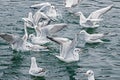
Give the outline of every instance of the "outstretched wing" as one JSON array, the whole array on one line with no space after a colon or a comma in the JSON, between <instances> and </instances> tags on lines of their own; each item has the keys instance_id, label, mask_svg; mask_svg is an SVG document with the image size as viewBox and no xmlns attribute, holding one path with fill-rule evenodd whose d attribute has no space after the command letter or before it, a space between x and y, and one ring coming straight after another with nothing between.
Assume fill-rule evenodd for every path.
<instances>
[{"instance_id":1,"label":"outstretched wing","mask_svg":"<svg viewBox=\"0 0 120 80\"><path fill-rule=\"evenodd\" d=\"M0 33L0 37L7 41L7 42L11 44L17 41L18 40L23 40L21 38L15 35L11 34L4 33Z\"/></svg>"},{"instance_id":2,"label":"outstretched wing","mask_svg":"<svg viewBox=\"0 0 120 80\"><path fill-rule=\"evenodd\" d=\"M39 8L44 6L48 6L52 5L48 2L44 2L46 3L35 4L30 6L30 8Z\"/></svg>"},{"instance_id":3,"label":"outstretched wing","mask_svg":"<svg viewBox=\"0 0 120 80\"><path fill-rule=\"evenodd\" d=\"M113 5L110 5L110 6L97 10L93 12L89 15L88 19L98 19L99 18L104 14L110 10L111 10Z\"/></svg>"},{"instance_id":4,"label":"outstretched wing","mask_svg":"<svg viewBox=\"0 0 120 80\"><path fill-rule=\"evenodd\" d=\"M70 44L69 45L67 49L65 58L69 58L67 57L71 58L69 57L74 56L73 53L73 52L77 44L77 39L78 35L76 34L74 38Z\"/></svg>"},{"instance_id":5,"label":"outstretched wing","mask_svg":"<svg viewBox=\"0 0 120 80\"><path fill-rule=\"evenodd\" d=\"M66 27L67 27L67 24L63 23L59 23L61 24L57 24L49 25L47 26L50 32L51 33L55 33L61 30Z\"/></svg>"},{"instance_id":6,"label":"outstretched wing","mask_svg":"<svg viewBox=\"0 0 120 80\"><path fill-rule=\"evenodd\" d=\"M56 37L52 38L54 37L47 36L48 40L49 38L50 40L62 45L64 43L68 41L70 39L66 38Z\"/></svg>"},{"instance_id":7,"label":"outstretched wing","mask_svg":"<svg viewBox=\"0 0 120 80\"><path fill-rule=\"evenodd\" d=\"M37 25L41 18L42 20L43 18L47 20L50 20L48 16L42 12L41 13L39 9L34 15L33 17L35 25Z\"/></svg>"},{"instance_id":8,"label":"outstretched wing","mask_svg":"<svg viewBox=\"0 0 120 80\"><path fill-rule=\"evenodd\" d=\"M56 42L56 43L60 44L60 56L65 57L67 54L69 43L70 42L72 41L67 38L55 37L53 38L48 36L46 37L52 41Z\"/></svg>"}]
</instances>

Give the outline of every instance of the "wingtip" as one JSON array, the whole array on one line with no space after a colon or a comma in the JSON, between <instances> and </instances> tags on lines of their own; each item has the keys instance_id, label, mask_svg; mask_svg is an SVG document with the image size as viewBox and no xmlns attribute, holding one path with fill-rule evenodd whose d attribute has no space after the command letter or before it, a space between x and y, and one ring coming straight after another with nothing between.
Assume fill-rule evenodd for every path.
<instances>
[{"instance_id":1,"label":"wingtip","mask_svg":"<svg viewBox=\"0 0 120 80\"><path fill-rule=\"evenodd\" d=\"M0 36L6 35L8 33L0 33Z\"/></svg>"},{"instance_id":2,"label":"wingtip","mask_svg":"<svg viewBox=\"0 0 120 80\"><path fill-rule=\"evenodd\" d=\"M46 37L51 40L52 39L54 39L52 37L48 36Z\"/></svg>"}]
</instances>

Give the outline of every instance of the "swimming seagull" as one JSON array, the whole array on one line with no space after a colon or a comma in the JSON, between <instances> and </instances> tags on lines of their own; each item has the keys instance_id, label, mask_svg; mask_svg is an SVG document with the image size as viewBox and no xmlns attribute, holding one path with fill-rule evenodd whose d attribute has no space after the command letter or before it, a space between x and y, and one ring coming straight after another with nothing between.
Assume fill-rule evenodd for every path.
<instances>
[{"instance_id":1,"label":"swimming seagull","mask_svg":"<svg viewBox=\"0 0 120 80\"><path fill-rule=\"evenodd\" d=\"M75 62L73 61L78 61L79 59L79 52L82 51L78 48L76 48L77 39L77 35L73 40L70 40L67 38L53 37L55 38L51 37L48 36L47 38L59 44L60 44L60 55L56 55L56 57L62 61L67 62L65 63Z\"/></svg>"},{"instance_id":2,"label":"swimming seagull","mask_svg":"<svg viewBox=\"0 0 120 80\"><path fill-rule=\"evenodd\" d=\"M84 0L65 0L65 7L70 8L75 6L81 2L82 1Z\"/></svg>"},{"instance_id":3,"label":"swimming seagull","mask_svg":"<svg viewBox=\"0 0 120 80\"><path fill-rule=\"evenodd\" d=\"M108 35L108 33L100 34L91 34L87 33L85 30L83 30L79 32L80 37L82 35L83 38L84 36L84 40L88 43L101 43L104 42L100 39L103 37L107 35Z\"/></svg>"},{"instance_id":4,"label":"swimming seagull","mask_svg":"<svg viewBox=\"0 0 120 80\"><path fill-rule=\"evenodd\" d=\"M104 14L110 10L111 10L113 5L109 5L111 6L108 6L104 8L97 10L91 13L88 17L88 18L85 17L82 12L78 12L74 14L80 16L80 22L79 20L80 25L86 28L94 28L99 26L98 23L104 19L101 18L103 15Z\"/></svg>"},{"instance_id":5,"label":"swimming seagull","mask_svg":"<svg viewBox=\"0 0 120 80\"><path fill-rule=\"evenodd\" d=\"M29 70L29 74L35 76L42 76L40 77L45 76L46 72L44 69L37 66L36 59L35 57L31 57L31 65Z\"/></svg>"},{"instance_id":6,"label":"swimming seagull","mask_svg":"<svg viewBox=\"0 0 120 80\"><path fill-rule=\"evenodd\" d=\"M88 70L85 74L87 77L88 75L88 80L95 80L94 76L94 72L92 70Z\"/></svg>"},{"instance_id":7,"label":"swimming seagull","mask_svg":"<svg viewBox=\"0 0 120 80\"><path fill-rule=\"evenodd\" d=\"M65 23L62 23L58 24L53 24L42 27L38 28L40 27L36 27L35 29L36 33L36 35L32 34L29 35L29 39L30 39L32 43L37 44L44 44L50 42L46 37L50 35L51 34L55 33L61 30L66 27L67 27L67 24Z\"/></svg>"},{"instance_id":8,"label":"swimming seagull","mask_svg":"<svg viewBox=\"0 0 120 80\"><path fill-rule=\"evenodd\" d=\"M22 38L19 36L12 34L4 33L0 33L0 37L7 41L11 46L12 49L18 51L36 51L47 50L47 47L42 46L38 45L34 45L31 43L27 41L28 37L28 36L26 28L26 24L24 24L24 28L25 32L24 36Z\"/></svg>"}]
</instances>

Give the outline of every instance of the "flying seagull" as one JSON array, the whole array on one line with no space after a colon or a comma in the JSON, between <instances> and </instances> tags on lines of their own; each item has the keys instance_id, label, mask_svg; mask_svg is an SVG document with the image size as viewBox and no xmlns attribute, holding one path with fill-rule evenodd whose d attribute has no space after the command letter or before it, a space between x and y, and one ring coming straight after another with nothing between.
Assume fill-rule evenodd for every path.
<instances>
[{"instance_id":1,"label":"flying seagull","mask_svg":"<svg viewBox=\"0 0 120 80\"><path fill-rule=\"evenodd\" d=\"M99 26L98 23L104 19L100 18L107 12L112 9L113 5L110 5L106 7L95 11L90 14L87 18L84 16L82 12L78 12L74 14L81 17L80 18L79 24L84 27L87 28L94 28Z\"/></svg>"},{"instance_id":2,"label":"flying seagull","mask_svg":"<svg viewBox=\"0 0 120 80\"><path fill-rule=\"evenodd\" d=\"M38 9L38 11L34 13L34 16L32 12L30 12L28 13L28 17L26 18L21 18L27 23L27 27L34 28L36 26L45 26L49 24L50 23L50 19L47 15L42 12L41 13ZM44 19L44 20L43 21L43 19Z\"/></svg>"},{"instance_id":3,"label":"flying seagull","mask_svg":"<svg viewBox=\"0 0 120 80\"><path fill-rule=\"evenodd\" d=\"M38 12L39 11L42 12L47 15L47 16L53 20L53 19L57 19L57 16L59 16L59 14L57 14L57 10L56 10L55 6L54 6L48 2L44 2L46 3L35 4L30 7L33 8L39 8Z\"/></svg>"},{"instance_id":4,"label":"flying seagull","mask_svg":"<svg viewBox=\"0 0 120 80\"><path fill-rule=\"evenodd\" d=\"M47 47L42 46L38 45L34 45L31 43L27 41L28 37L28 36L26 28L26 24L24 24L24 28L25 32L24 36L22 38L19 36L12 34L4 33L0 33L0 37L7 41L11 46L12 49L18 51L36 51L47 50Z\"/></svg>"},{"instance_id":5,"label":"flying seagull","mask_svg":"<svg viewBox=\"0 0 120 80\"><path fill-rule=\"evenodd\" d=\"M62 61L67 62L65 63L75 62L73 61L78 61L79 59L79 52L82 51L78 48L76 48L77 39L77 35L73 40L71 40L67 38L53 37L55 38L51 37L48 36L47 38L59 44L60 44L60 55L56 55L56 57Z\"/></svg>"},{"instance_id":6,"label":"flying seagull","mask_svg":"<svg viewBox=\"0 0 120 80\"><path fill-rule=\"evenodd\" d=\"M42 27L38 28L40 27L36 27L35 29L36 33L36 35L32 34L29 35L29 39L30 39L32 43L37 44L44 44L50 42L46 37L61 30L66 27L67 27L67 24L65 23L61 23L59 24L53 24Z\"/></svg>"}]
</instances>

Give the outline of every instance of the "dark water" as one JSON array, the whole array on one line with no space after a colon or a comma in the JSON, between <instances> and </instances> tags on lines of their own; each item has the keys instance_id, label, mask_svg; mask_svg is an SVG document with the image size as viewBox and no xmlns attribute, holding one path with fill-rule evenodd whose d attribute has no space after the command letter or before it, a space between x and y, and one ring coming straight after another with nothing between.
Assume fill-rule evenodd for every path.
<instances>
[{"instance_id":1,"label":"dark water","mask_svg":"<svg viewBox=\"0 0 120 80\"><path fill-rule=\"evenodd\" d=\"M96 80L120 80L120 0L83 0L82 4L75 8L75 11L80 11L80 10L87 16L93 11L99 9L99 8L107 6L111 4L114 4L114 6L111 11L110 11L104 16L104 20L99 27L93 30L88 30L88 32L93 33L102 33L109 32L117 35L113 36L108 36L103 39L107 42L103 44L86 44L84 48L83 47L83 51L80 55L80 60L77 62L72 63L68 64L60 61L52 55L59 53L59 49L58 46L54 44L50 46L52 51L46 52L15 52L10 49L9 46L4 40L0 39L0 80L87 80L87 77L83 75L87 70L91 69L95 72L95 76ZM80 19L72 15L67 12L63 5L63 0L0 0L0 32L2 32L18 34L21 36L24 34L22 17L28 16L27 15L29 11L30 11L29 6L33 4L42 2L46 1L50 2L56 6L59 11L63 14L63 20L56 22L56 23L60 22L64 22L69 24L69 27L58 33L55 35L66 37L73 38L75 33L80 31L81 29L78 22L79 20ZM34 77L29 75L28 72L30 65L30 57L35 56L37 60L38 65L46 69L48 72L45 77L42 78L38 77Z\"/></svg>"}]
</instances>

